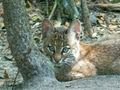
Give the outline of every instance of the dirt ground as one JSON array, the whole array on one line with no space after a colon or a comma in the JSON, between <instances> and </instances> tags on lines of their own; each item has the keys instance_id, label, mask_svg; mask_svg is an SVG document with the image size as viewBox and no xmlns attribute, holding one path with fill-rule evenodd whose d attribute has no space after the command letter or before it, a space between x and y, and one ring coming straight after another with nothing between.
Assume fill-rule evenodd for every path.
<instances>
[{"instance_id":1,"label":"dirt ground","mask_svg":"<svg viewBox=\"0 0 120 90\"><path fill-rule=\"evenodd\" d=\"M120 76L118 75L100 75L102 76L97 76L81 79L72 81L66 82L57 83L53 82L48 85L42 85L38 86L36 85L34 89L34 87L29 89L14 89L17 90L120 90ZM11 87L7 88L3 87L5 88L0 88L0 90L12 90L12 89Z\"/></svg>"},{"instance_id":2,"label":"dirt ground","mask_svg":"<svg viewBox=\"0 0 120 90\"><path fill-rule=\"evenodd\" d=\"M52 86L55 84L51 83L52 84L48 87L49 86L45 86L43 89L42 87L39 89L37 90L120 90L120 76L118 75L104 75L106 76L100 75L102 76L97 76L84 79L76 80L68 82L63 82L59 85L54 86L56 87Z\"/></svg>"}]
</instances>

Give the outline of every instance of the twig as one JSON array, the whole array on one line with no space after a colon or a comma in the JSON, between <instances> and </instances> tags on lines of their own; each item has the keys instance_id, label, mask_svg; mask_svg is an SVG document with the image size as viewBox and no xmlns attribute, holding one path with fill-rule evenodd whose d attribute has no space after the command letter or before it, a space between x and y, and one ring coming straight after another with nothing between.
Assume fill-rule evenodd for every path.
<instances>
[{"instance_id":1,"label":"twig","mask_svg":"<svg viewBox=\"0 0 120 90\"><path fill-rule=\"evenodd\" d=\"M46 8L47 16L49 14L48 9L48 5L49 7L48 2L48 0L46 0Z\"/></svg>"},{"instance_id":2,"label":"twig","mask_svg":"<svg viewBox=\"0 0 120 90\"><path fill-rule=\"evenodd\" d=\"M15 78L13 83L12 90L14 90L14 88L16 81L17 77L19 73L19 70L18 70Z\"/></svg>"},{"instance_id":3,"label":"twig","mask_svg":"<svg viewBox=\"0 0 120 90\"><path fill-rule=\"evenodd\" d=\"M57 6L57 0L55 0L55 3L51 12L48 19L50 20L53 15L54 12Z\"/></svg>"}]
</instances>

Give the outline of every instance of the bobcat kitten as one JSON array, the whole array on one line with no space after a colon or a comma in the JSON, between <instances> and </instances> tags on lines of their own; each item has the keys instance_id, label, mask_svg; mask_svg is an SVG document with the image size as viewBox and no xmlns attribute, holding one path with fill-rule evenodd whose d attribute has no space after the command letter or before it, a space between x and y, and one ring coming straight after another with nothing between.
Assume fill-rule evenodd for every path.
<instances>
[{"instance_id":1,"label":"bobcat kitten","mask_svg":"<svg viewBox=\"0 0 120 90\"><path fill-rule=\"evenodd\" d=\"M70 26L68 30L67 30L62 27L54 28L50 21L48 20L44 20L42 24L43 36L43 51L47 57L48 56L51 60L51 61L54 65L55 69L55 74L56 78L60 81L64 81L76 79L84 77L93 76L97 74L120 74L120 39L112 39L99 42L91 44L88 44L80 42L80 32L81 28L80 21L78 20L74 20Z\"/></svg>"}]
</instances>

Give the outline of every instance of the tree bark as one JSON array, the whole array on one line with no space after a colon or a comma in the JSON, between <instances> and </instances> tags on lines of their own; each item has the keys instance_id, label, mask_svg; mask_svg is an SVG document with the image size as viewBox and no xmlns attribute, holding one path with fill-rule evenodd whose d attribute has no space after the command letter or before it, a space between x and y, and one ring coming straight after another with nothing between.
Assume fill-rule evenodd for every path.
<instances>
[{"instance_id":1,"label":"tree bark","mask_svg":"<svg viewBox=\"0 0 120 90\"><path fill-rule=\"evenodd\" d=\"M46 81L46 84L49 80L51 83L52 79L54 81L56 81L54 74L51 68L52 67L49 61L45 56L40 53L39 49L35 46L34 41L32 41L30 30L30 27L28 23L28 17L26 11L24 0L3 0L4 14L4 20L5 26L7 30L7 37L12 54L16 61L17 65L18 68L23 77L24 81L24 83L27 87L28 89L31 88L33 88L30 90L37 90L33 87L34 85L38 85L43 82L41 81ZM33 85L32 87L31 84Z\"/></svg>"}]
</instances>

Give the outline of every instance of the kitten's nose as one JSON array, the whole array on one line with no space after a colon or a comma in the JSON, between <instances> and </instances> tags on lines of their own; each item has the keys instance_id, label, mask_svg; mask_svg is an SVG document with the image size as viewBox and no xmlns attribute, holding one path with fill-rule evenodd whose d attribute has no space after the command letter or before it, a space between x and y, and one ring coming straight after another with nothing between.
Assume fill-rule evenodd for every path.
<instances>
[{"instance_id":1,"label":"kitten's nose","mask_svg":"<svg viewBox=\"0 0 120 90\"><path fill-rule=\"evenodd\" d=\"M57 53L55 54L54 55L54 59L56 63L60 63L59 62L61 59L61 54Z\"/></svg>"}]
</instances>

